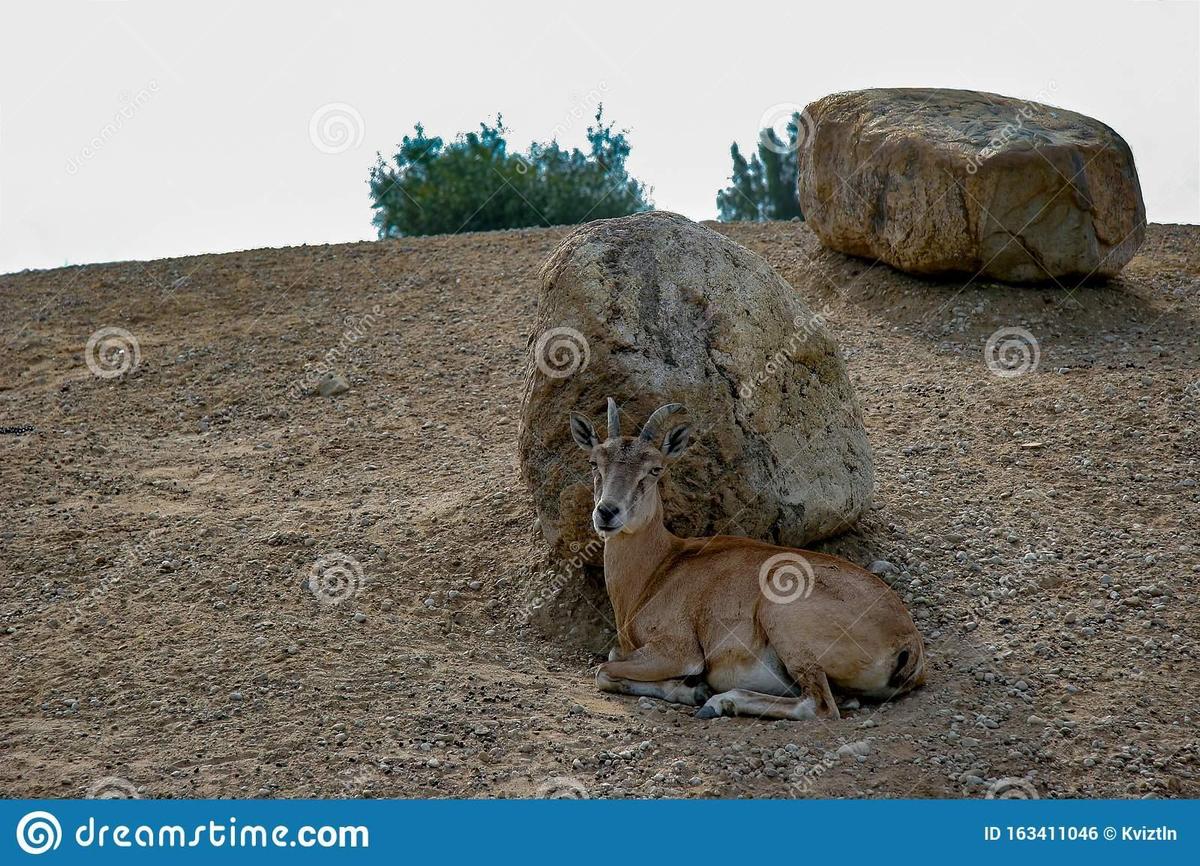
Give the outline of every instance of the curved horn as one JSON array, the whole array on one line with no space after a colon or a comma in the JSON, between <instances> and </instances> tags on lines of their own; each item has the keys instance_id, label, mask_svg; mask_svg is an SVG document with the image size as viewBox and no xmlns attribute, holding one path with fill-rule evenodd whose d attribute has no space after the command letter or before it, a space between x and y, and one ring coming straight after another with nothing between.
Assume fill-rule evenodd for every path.
<instances>
[{"instance_id":1,"label":"curved horn","mask_svg":"<svg viewBox=\"0 0 1200 866\"><path fill-rule=\"evenodd\" d=\"M607 436L610 440L620 437L619 413L617 405L612 397L608 397L607 422Z\"/></svg>"},{"instance_id":2,"label":"curved horn","mask_svg":"<svg viewBox=\"0 0 1200 866\"><path fill-rule=\"evenodd\" d=\"M652 442L658 438L660 426L672 415L686 410L682 403L668 403L655 410L646 421L640 432L640 438Z\"/></svg>"}]
</instances>

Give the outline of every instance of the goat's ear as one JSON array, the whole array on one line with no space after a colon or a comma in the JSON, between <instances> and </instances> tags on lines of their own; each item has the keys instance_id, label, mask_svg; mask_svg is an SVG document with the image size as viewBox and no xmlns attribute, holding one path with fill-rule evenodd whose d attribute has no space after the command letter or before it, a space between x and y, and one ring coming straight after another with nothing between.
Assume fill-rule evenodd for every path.
<instances>
[{"instance_id":1,"label":"goat's ear","mask_svg":"<svg viewBox=\"0 0 1200 866\"><path fill-rule=\"evenodd\" d=\"M662 452L666 458L671 459L678 457L688 446L690 439L690 425L684 424L676 427L669 432L664 439L661 448Z\"/></svg>"},{"instance_id":2,"label":"goat's ear","mask_svg":"<svg viewBox=\"0 0 1200 866\"><path fill-rule=\"evenodd\" d=\"M590 450L600 442L590 420L581 414L572 411L570 415L570 426L572 437L582 450Z\"/></svg>"}]
</instances>

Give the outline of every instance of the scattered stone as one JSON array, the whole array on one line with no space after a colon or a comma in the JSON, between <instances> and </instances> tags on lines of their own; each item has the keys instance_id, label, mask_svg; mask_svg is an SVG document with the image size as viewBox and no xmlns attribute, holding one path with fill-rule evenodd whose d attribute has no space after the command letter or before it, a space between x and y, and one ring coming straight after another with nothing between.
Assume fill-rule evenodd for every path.
<instances>
[{"instance_id":1,"label":"scattered stone","mask_svg":"<svg viewBox=\"0 0 1200 866\"><path fill-rule=\"evenodd\" d=\"M864 758L871 753L871 745L867 739L844 744L837 749L836 754L842 758Z\"/></svg>"},{"instance_id":2,"label":"scattered stone","mask_svg":"<svg viewBox=\"0 0 1200 866\"><path fill-rule=\"evenodd\" d=\"M328 371L321 375L318 381L317 386L318 393L323 397L328 397L344 393L350 391L350 385L343 377L331 371Z\"/></svg>"}]
</instances>

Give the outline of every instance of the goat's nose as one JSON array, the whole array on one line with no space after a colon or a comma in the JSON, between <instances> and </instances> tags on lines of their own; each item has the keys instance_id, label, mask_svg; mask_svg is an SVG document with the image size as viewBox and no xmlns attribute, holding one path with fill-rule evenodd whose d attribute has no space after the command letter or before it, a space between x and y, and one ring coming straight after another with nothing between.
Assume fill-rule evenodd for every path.
<instances>
[{"instance_id":1,"label":"goat's nose","mask_svg":"<svg viewBox=\"0 0 1200 866\"><path fill-rule=\"evenodd\" d=\"M606 524L611 523L614 518L620 513L620 507L606 502L602 502L596 505L596 512L602 522Z\"/></svg>"}]
</instances>

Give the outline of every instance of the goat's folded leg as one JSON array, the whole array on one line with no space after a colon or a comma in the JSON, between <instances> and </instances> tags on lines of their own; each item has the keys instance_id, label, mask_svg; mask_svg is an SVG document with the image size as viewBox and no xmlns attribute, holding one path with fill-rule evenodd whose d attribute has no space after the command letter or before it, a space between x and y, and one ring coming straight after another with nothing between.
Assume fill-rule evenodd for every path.
<instances>
[{"instance_id":1,"label":"goat's folded leg","mask_svg":"<svg viewBox=\"0 0 1200 866\"><path fill-rule=\"evenodd\" d=\"M804 656L797 653L783 659L797 687L797 693L790 696L780 696L739 688L713 695L695 715L699 718L740 715L771 719L805 720L819 718L838 719L840 715L831 692L827 676L821 668Z\"/></svg>"},{"instance_id":2,"label":"goat's folded leg","mask_svg":"<svg viewBox=\"0 0 1200 866\"><path fill-rule=\"evenodd\" d=\"M799 698L779 696L743 689L734 689L711 696L695 714L697 718L706 719L722 716L750 716L767 719L807 720L817 718L816 703L812 697Z\"/></svg>"},{"instance_id":3,"label":"goat's folded leg","mask_svg":"<svg viewBox=\"0 0 1200 866\"><path fill-rule=\"evenodd\" d=\"M697 683L693 677L649 682L614 678L599 670L596 679L596 685L601 691L636 696L644 696L692 706L700 706L712 695L712 691L702 679Z\"/></svg>"},{"instance_id":4,"label":"goat's folded leg","mask_svg":"<svg viewBox=\"0 0 1200 866\"><path fill-rule=\"evenodd\" d=\"M682 647L658 645L646 645L630 653L620 660L606 662L600 665L596 677L596 685L601 691L658 698L672 702L700 706L713 694L703 679L704 661L702 655Z\"/></svg>"}]
</instances>

